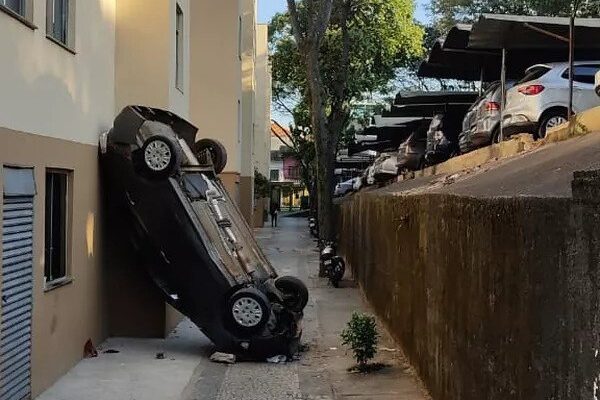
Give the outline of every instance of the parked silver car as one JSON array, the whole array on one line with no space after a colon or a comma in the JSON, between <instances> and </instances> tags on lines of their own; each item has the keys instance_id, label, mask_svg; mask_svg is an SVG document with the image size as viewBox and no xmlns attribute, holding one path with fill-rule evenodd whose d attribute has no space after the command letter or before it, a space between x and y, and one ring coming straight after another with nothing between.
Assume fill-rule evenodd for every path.
<instances>
[{"instance_id":1,"label":"parked silver car","mask_svg":"<svg viewBox=\"0 0 600 400\"><path fill-rule=\"evenodd\" d=\"M567 122L568 116L569 86L569 68L568 63L536 64L527 70L524 78L517 82L515 86L507 91L507 97L504 121L504 137L519 133L531 133L536 138L544 138L548 129ZM575 63L574 72L574 86L573 109L575 113L600 105L600 100L594 92L594 76L600 69L600 61L581 61Z\"/></svg>"},{"instance_id":2,"label":"parked silver car","mask_svg":"<svg viewBox=\"0 0 600 400\"><path fill-rule=\"evenodd\" d=\"M501 110L500 112L502 98L501 87L501 83L497 81L490 84L489 86L470 108L467 113L463 121L462 131L459 137L459 142L461 153L466 153L481 147L487 146L497 140L499 136L499 128L501 116ZM508 88L514 86L514 81L506 83Z\"/></svg>"}]
</instances>

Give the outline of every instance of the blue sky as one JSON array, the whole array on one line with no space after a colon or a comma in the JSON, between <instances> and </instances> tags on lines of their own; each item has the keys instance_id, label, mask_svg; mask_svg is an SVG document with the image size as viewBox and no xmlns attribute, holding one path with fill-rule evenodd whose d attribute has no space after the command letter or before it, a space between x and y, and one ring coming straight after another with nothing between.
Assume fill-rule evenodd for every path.
<instances>
[{"instance_id":1,"label":"blue sky","mask_svg":"<svg viewBox=\"0 0 600 400\"><path fill-rule=\"evenodd\" d=\"M287 0L258 0L258 22L268 22L275 13L283 11L287 9ZM416 0L418 5L416 15L417 19L424 22L428 19L427 13L425 9L426 0Z\"/></svg>"}]
</instances>

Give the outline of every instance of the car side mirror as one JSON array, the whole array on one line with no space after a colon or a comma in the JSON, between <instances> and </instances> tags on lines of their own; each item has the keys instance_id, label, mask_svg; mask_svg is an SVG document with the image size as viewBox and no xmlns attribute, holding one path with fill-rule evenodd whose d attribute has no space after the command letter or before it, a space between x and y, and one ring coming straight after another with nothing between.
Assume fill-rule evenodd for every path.
<instances>
[{"instance_id":1,"label":"car side mirror","mask_svg":"<svg viewBox=\"0 0 600 400\"><path fill-rule=\"evenodd\" d=\"M594 84L595 91L598 96L600 96L600 69L595 75L595 86Z\"/></svg>"}]
</instances>

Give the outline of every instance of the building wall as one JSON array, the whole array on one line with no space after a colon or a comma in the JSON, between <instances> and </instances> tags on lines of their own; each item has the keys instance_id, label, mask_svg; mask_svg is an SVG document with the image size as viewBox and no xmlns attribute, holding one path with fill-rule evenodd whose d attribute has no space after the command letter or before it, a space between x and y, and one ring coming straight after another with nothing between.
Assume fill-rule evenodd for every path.
<instances>
[{"instance_id":1,"label":"building wall","mask_svg":"<svg viewBox=\"0 0 600 400\"><path fill-rule=\"evenodd\" d=\"M170 110L185 118L189 118L190 78L190 31L192 16L188 0L154 0L151 8L144 0L118 0L116 14L117 23L116 46L116 113L127 105L140 104ZM109 334L117 336L152 337L165 337L176 325L184 317L164 302L162 295L155 287L154 283L140 272L136 255L121 246L125 239L121 237L117 226L107 225L106 253L109 320ZM183 84L178 88L176 84L176 15L177 5L182 9L184 23L183 42Z\"/></svg>"},{"instance_id":2,"label":"building wall","mask_svg":"<svg viewBox=\"0 0 600 400\"><path fill-rule=\"evenodd\" d=\"M76 7L73 51L69 51L46 38L46 1L33 1L33 22L37 29L31 29L5 13L0 11L0 51L3 55L0 80L0 165L34 167L37 194L34 201L32 355L32 392L35 397L82 358L84 343L90 338L96 344L105 338L107 330L105 315L100 234L102 218L99 196L99 185L96 144L100 133L111 127L115 108L114 82L115 76L115 0L90 0L83 6ZM70 230L68 234L68 274L73 280L68 284L46 291L44 286L45 178L46 167L72 170Z\"/></svg>"},{"instance_id":3,"label":"building wall","mask_svg":"<svg viewBox=\"0 0 600 400\"><path fill-rule=\"evenodd\" d=\"M154 0L150 8L145 0L118 0L117 4L116 55L116 77L115 88L117 113L125 106L138 104L172 110L185 118L189 117L190 47L190 37L189 33L191 17L189 0ZM175 43L176 3L180 6L184 15L184 28L187 33L184 37L184 62L183 75L184 81L183 90L176 88L176 47Z\"/></svg>"},{"instance_id":4,"label":"building wall","mask_svg":"<svg viewBox=\"0 0 600 400\"><path fill-rule=\"evenodd\" d=\"M242 123L241 156L240 201L240 207L242 214L250 224L251 223L254 203L254 171L253 152L255 129L256 83L255 68L256 46L256 0L241 0L242 33L241 38L242 52L241 56L242 80Z\"/></svg>"},{"instance_id":5,"label":"building wall","mask_svg":"<svg viewBox=\"0 0 600 400\"><path fill-rule=\"evenodd\" d=\"M271 75L269 62L268 45L268 24L258 24L256 31L256 58L255 65L256 87L255 124L254 147L254 168L263 175L268 178L269 174L270 147L270 142L271 134L270 130L271 118Z\"/></svg>"},{"instance_id":6,"label":"building wall","mask_svg":"<svg viewBox=\"0 0 600 400\"><path fill-rule=\"evenodd\" d=\"M38 28L33 30L5 13L0 11L0 51L2 55L2 65L0 69L0 126L22 131L89 144L96 144L100 132L110 127L114 113L115 0L90 0L83 6L76 7L75 55L46 38L46 1L33 1L33 22Z\"/></svg>"},{"instance_id":7,"label":"building wall","mask_svg":"<svg viewBox=\"0 0 600 400\"><path fill-rule=\"evenodd\" d=\"M222 142L228 152L228 163L221 177L234 200L239 202L239 190L241 167L241 122L242 118L241 95L241 53L239 44L240 22L240 0L221 0L216 7L214 0L195 0L189 3L192 21L190 35L190 77L192 83L190 87L190 111L189 115L191 122L199 128L198 138L214 138Z\"/></svg>"}]
</instances>

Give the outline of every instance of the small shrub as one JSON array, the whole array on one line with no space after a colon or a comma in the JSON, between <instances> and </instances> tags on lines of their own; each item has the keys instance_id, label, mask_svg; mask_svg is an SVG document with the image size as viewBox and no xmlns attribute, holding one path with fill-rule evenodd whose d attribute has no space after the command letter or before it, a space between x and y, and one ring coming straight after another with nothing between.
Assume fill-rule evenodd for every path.
<instances>
[{"instance_id":1,"label":"small shrub","mask_svg":"<svg viewBox=\"0 0 600 400\"><path fill-rule=\"evenodd\" d=\"M379 336L377 329L375 317L355 311L352 316L346 327L341 334L342 344L349 347L353 352L354 357L358 365L359 370L364 371L369 361L374 358L377 351L377 347Z\"/></svg>"}]
</instances>

